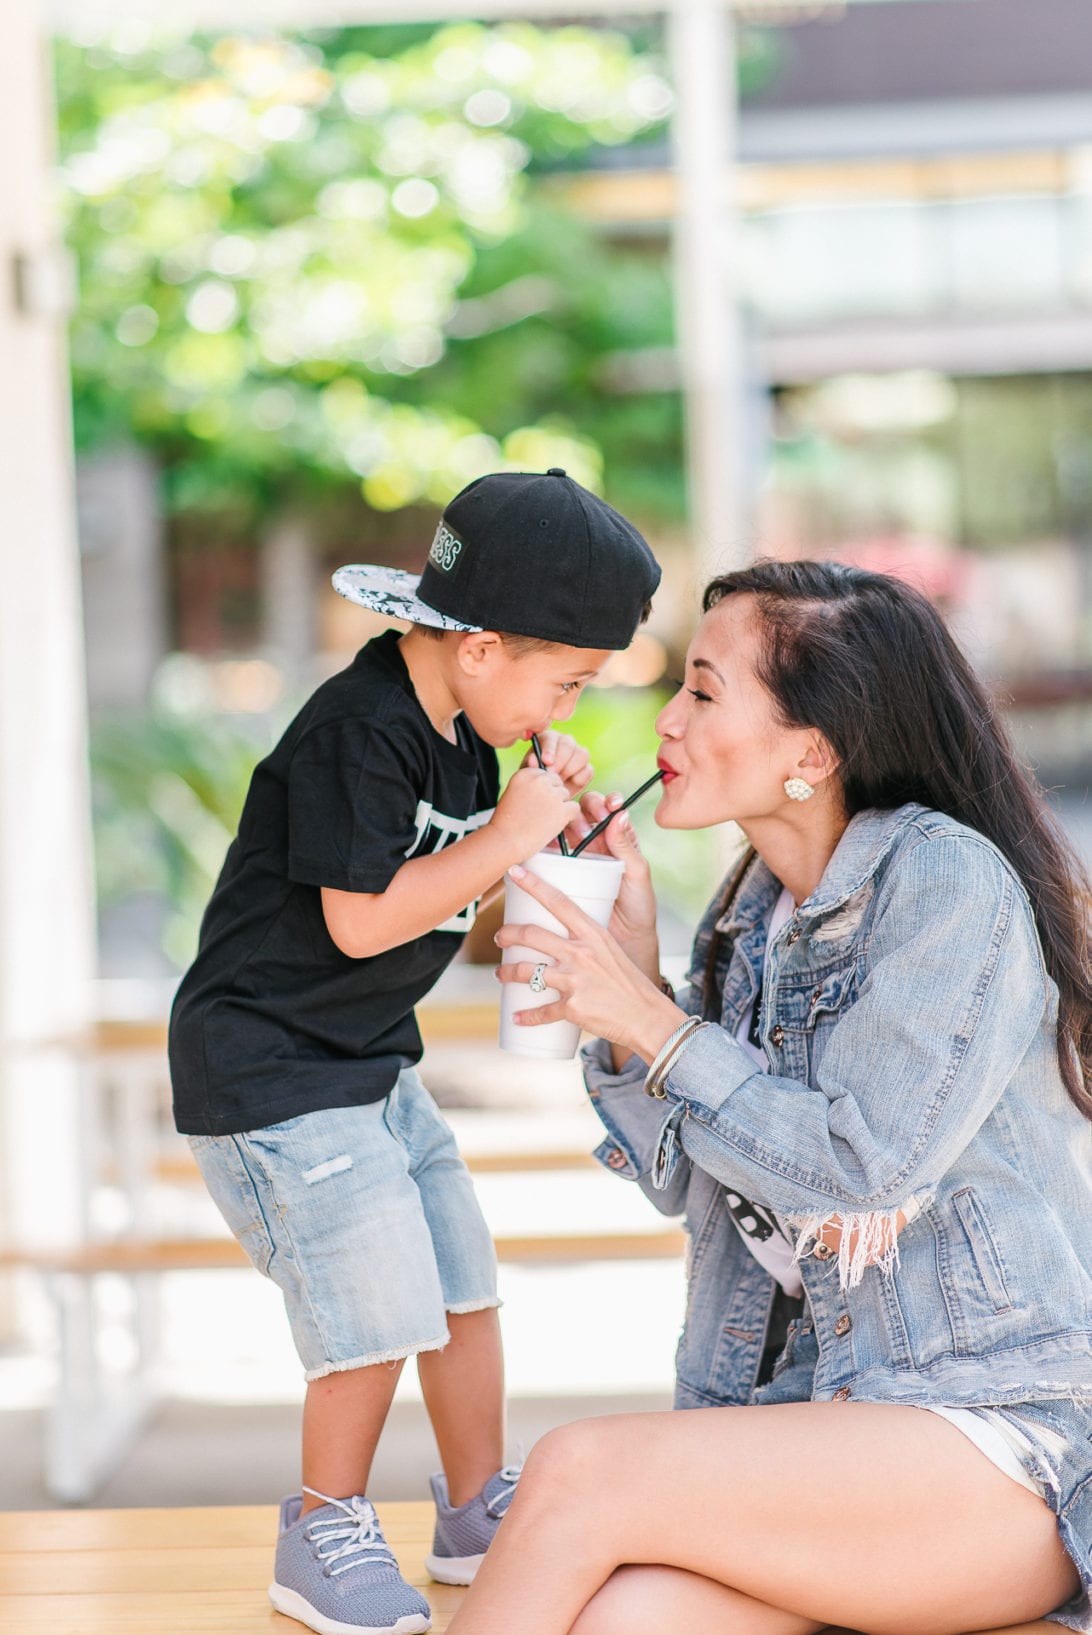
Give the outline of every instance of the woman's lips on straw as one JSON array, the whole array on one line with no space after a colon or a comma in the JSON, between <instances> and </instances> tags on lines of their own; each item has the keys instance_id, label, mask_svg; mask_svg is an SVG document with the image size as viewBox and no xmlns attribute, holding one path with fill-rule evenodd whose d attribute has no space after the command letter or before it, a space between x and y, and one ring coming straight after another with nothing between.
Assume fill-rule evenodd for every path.
<instances>
[{"instance_id":1,"label":"woman's lips on straw","mask_svg":"<svg viewBox=\"0 0 1092 1635\"><path fill-rule=\"evenodd\" d=\"M665 784L675 779L680 774L662 757L657 757L657 765L663 774L663 781Z\"/></svg>"}]
</instances>

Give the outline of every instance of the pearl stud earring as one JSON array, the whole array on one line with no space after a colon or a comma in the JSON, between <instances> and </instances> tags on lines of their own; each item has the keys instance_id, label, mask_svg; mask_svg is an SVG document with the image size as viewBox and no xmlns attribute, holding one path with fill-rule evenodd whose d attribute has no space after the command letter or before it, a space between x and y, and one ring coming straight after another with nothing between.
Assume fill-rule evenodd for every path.
<instances>
[{"instance_id":1,"label":"pearl stud earring","mask_svg":"<svg viewBox=\"0 0 1092 1635\"><path fill-rule=\"evenodd\" d=\"M784 781L784 789L786 794L790 799L802 802L811 798L814 793L814 787L801 777L790 777Z\"/></svg>"}]
</instances>

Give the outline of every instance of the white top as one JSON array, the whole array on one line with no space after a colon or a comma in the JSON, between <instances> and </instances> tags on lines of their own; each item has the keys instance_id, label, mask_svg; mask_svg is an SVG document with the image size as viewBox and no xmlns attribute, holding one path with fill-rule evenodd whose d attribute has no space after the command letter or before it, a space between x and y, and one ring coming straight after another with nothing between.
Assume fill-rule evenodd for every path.
<instances>
[{"instance_id":1,"label":"white top","mask_svg":"<svg viewBox=\"0 0 1092 1635\"><path fill-rule=\"evenodd\" d=\"M726 1201L733 1220L749 1250L763 1267L791 1297L803 1295L803 1285L799 1270L793 1259L793 1243L774 1212L743 1197L730 1188L725 1188ZM791 919L796 907L795 901L786 887L774 906L768 929L763 964L763 979L770 947L781 929ZM755 1019L753 1003L742 1019L735 1036L737 1042L752 1058L763 1072L769 1072L769 1062L763 1049L752 1040Z\"/></svg>"}]
</instances>

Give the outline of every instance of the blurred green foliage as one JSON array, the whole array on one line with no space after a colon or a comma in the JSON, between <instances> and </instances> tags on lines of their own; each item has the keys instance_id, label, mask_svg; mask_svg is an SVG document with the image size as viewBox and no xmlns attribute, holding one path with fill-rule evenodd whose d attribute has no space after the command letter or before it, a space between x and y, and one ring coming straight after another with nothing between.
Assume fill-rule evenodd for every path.
<instances>
[{"instance_id":1,"label":"blurred green foliage","mask_svg":"<svg viewBox=\"0 0 1092 1635\"><path fill-rule=\"evenodd\" d=\"M561 464L595 488L607 483L616 503L670 516L682 509L680 406L673 391L620 397L606 381L612 352L671 342L670 287L663 246L614 245L552 204L547 173L587 152L660 133L672 101L653 43L601 28L460 23L442 27L354 28L298 36L134 37L132 29L56 44L62 194L82 282L71 338L77 445L83 450L135 437L157 452L171 509L256 520L286 502L314 510L349 489L379 512L444 500L489 468Z\"/></svg>"},{"instance_id":2,"label":"blurred green foliage","mask_svg":"<svg viewBox=\"0 0 1092 1635\"><path fill-rule=\"evenodd\" d=\"M92 783L98 903L102 909L146 893L159 898L165 906L163 949L179 970L188 965L196 949L200 919L236 828L253 767L273 743L270 723L219 715L187 716L155 708L141 719L128 715L96 721L92 738Z\"/></svg>"}]
</instances>

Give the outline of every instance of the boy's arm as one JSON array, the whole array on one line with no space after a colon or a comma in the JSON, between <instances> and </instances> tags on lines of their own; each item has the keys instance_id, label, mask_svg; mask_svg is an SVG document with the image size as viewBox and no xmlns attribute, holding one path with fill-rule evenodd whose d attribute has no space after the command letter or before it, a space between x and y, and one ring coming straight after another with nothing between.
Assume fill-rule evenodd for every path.
<instances>
[{"instance_id":1,"label":"boy's arm","mask_svg":"<svg viewBox=\"0 0 1092 1635\"><path fill-rule=\"evenodd\" d=\"M350 958L369 958L424 935L454 916L500 880L508 868L548 844L579 812L560 777L553 772L524 767L512 777L488 823L438 852L411 858L401 866L383 893L359 893L321 887L326 926L335 945Z\"/></svg>"}]
</instances>

